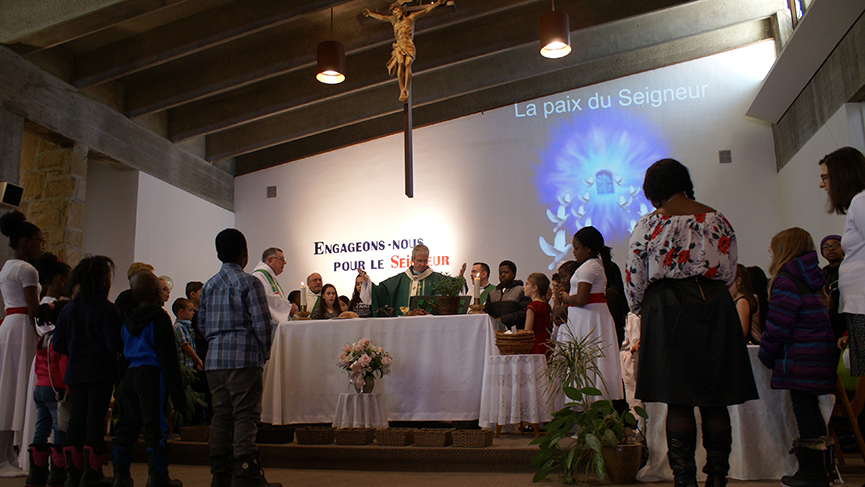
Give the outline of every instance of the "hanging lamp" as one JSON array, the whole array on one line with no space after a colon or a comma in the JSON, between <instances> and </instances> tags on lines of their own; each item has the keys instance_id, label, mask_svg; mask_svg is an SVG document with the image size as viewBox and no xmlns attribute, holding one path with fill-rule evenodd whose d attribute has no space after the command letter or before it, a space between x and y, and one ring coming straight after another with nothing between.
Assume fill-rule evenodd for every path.
<instances>
[{"instance_id":1,"label":"hanging lamp","mask_svg":"<svg viewBox=\"0 0 865 487\"><path fill-rule=\"evenodd\" d=\"M570 40L569 21L567 13L560 11L555 11L554 0L552 1L552 11L543 14L540 19L540 52L543 57L554 59L563 57L567 55L571 52Z\"/></svg>"},{"instance_id":2,"label":"hanging lamp","mask_svg":"<svg viewBox=\"0 0 865 487\"><path fill-rule=\"evenodd\" d=\"M317 62L318 72L316 79L321 82L327 84L337 84L345 81L345 48L342 43L332 40L327 40L318 44ZM331 20L330 37L333 38L333 9L331 9Z\"/></svg>"}]
</instances>

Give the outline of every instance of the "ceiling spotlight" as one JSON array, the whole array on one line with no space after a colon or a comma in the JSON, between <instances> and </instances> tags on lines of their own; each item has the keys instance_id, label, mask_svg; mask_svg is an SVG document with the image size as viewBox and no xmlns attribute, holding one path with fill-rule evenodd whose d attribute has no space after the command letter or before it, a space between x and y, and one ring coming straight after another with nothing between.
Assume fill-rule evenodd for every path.
<instances>
[{"instance_id":1,"label":"ceiling spotlight","mask_svg":"<svg viewBox=\"0 0 865 487\"><path fill-rule=\"evenodd\" d=\"M553 1L553 10L542 15L540 19L540 52L542 56L553 59L563 57L567 55L571 52L570 40L569 19L567 14L562 11L555 11Z\"/></svg>"},{"instance_id":2,"label":"ceiling spotlight","mask_svg":"<svg viewBox=\"0 0 865 487\"><path fill-rule=\"evenodd\" d=\"M319 81L326 84L337 84L345 81L345 48L342 43L332 40L327 40L318 44L317 62L318 70L316 78ZM333 37L333 9L331 9L331 31L330 36Z\"/></svg>"}]
</instances>

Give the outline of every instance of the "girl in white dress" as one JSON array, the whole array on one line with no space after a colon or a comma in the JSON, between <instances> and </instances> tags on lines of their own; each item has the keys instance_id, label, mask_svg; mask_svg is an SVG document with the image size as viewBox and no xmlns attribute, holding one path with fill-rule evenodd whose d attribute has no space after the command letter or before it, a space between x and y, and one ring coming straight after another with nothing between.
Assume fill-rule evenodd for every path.
<instances>
[{"instance_id":1,"label":"girl in white dress","mask_svg":"<svg viewBox=\"0 0 865 487\"><path fill-rule=\"evenodd\" d=\"M619 346L614 323L605 299L606 277L604 261L611 261L610 248L605 246L603 236L596 228L589 226L581 229L575 234L573 240L574 256L580 266L571 278L570 285L571 295L563 291L560 295L562 302L568 306L568 321L558 332L558 340L563 341L572 336L578 339L591 335L599 339L604 355L599 361L597 366L603 380L595 380L595 387L603 392L603 397L609 399L624 399L621 366L618 350Z\"/></svg>"},{"instance_id":2,"label":"girl in white dress","mask_svg":"<svg viewBox=\"0 0 865 487\"><path fill-rule=\"evenodd\" d=\"M14 249L15 257L6 261L0 273L0 289L4 301L6 316L0 324L0 400L0 477L15 477L27 475L18 468L13 446L15 431L23 431L30 370L35 354L37 335L33 318L38 305L40 290L37 270L28 262L41 255L45 240L39 228L27 221L22 213L14 211L0 217L0 232L9 238L9 245Z\"/></svg>"}]
</instances>

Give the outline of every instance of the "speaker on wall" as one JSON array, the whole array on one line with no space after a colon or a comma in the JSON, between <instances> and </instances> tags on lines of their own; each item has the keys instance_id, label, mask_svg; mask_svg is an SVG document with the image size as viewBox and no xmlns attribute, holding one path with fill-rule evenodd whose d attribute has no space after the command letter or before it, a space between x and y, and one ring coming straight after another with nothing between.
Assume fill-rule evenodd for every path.
<instances>
[{"instance_id":1,"label":"speaker on wall","mask_svg":"<svg viewBox=\"0 0 865 487\"><path fill-rule=\"evenodd\" d=\"M23 188L12 183L2 182L0 185L0 207L11 208L17 208L20 204L23 193Z\"/></svg>"}]
</instances>

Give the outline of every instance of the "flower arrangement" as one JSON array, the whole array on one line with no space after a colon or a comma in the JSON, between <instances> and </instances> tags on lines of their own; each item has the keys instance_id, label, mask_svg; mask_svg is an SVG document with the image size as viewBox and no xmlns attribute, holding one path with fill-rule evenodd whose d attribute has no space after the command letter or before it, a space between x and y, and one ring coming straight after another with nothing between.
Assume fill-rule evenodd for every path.
<instances>
[{"instance_id":1,"label":"flower arrangement","mask_svg":"<svg viewBox=\"0 0 865 487\"><path fill-rule=\"evenodd\" d=\"M389 373L393 359L387 351L371 343L369 339L363 338L354 343L348 343L344 345L338 359L338 365L349 373L349 382L358 389L362 388L364 384L364 378L369 375L374 375L377 371L379 378Z\"/></svg>"}]
</instances>

